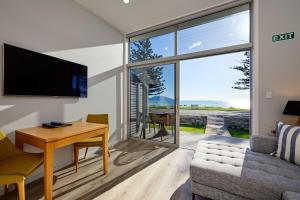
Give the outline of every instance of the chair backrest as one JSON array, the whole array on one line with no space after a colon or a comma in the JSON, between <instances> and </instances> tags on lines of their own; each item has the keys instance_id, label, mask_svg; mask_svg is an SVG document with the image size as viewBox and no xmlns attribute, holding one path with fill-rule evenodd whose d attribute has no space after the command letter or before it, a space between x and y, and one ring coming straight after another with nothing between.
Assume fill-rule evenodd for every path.
<instances>
[{"instance_id":1,"label":"chair backrest","mask_svg":"<svg viewBox=\"0 0 300 200\"><path fill-rule=\"evenodd\" d=\"M149 113L150 122L151 121L155 123L158 123L160 120L160 116L156 115L158 114L153 113Z\"/></svg>"},{"instance_id":2,"label":"chair backrest","mask_svg":"<svg viewBox=\"0 0 300 200\"><path fill-rule=\"evenodd\" d=\"M95 123L101 124L105 124L109 125L109 115L107 114L88 114L86 122Z\"/></svg>"},{"instance_id":3,"label":"chair backrest","mask_svg":"<svg viewBox=\"0 0 300 200\"><path fill-rule=\"evenodd\" d=\"M17 155L23 152L20 151L20 150L15 147L11 141L7 138L5 133L4 132L0 130L0 160L6 159L6 158Z\"/></svg>"}]
</instances>

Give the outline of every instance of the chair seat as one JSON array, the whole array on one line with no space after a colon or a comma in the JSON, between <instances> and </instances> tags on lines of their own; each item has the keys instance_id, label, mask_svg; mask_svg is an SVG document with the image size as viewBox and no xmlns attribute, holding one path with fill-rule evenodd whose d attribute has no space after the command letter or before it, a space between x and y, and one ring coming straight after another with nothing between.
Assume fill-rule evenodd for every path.
<instances>
[{"instance_id":1,"label":"chair seat","mask_svg":"<svg viewBox=\"0 0 300 200\"><path fill-rule=\"evenodd\" d=\"M74 144L77 146L95 146L102 145L102 137L92 137L94 138L90 138L84 139Z\"/></svg>"},{"instance_id":2,"label":"chair seat","mask_svg":"<svg viewBox=\"0 0 300 200\"><path fill-rule=\"evenodd\" d=\"M43 163L43 154L37 153L25 153L18 155L6 158L6 159L0 161L0 175L20 175L25 176L25 177L29 175L38 167Z\"/></svg>"}]
</instances>

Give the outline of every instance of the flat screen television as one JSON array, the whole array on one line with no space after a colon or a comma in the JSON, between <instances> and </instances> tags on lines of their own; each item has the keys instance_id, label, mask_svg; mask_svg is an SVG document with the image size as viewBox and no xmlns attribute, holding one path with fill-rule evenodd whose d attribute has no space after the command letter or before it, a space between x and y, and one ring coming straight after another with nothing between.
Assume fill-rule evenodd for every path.
<instances>
[{"instance_id":1,"label":"flat screen television","mask_svg":"<svg viewBox=\"0 0 300 200\"><path fill-rule=\"evenodd\" d=\"M3 71L4 77L3 95L19 95L59 96L82 97L87 97L87 66L82 65L43 54L21 48L7 44L4 44L4 66Z\"/></svg>"}]
</instances>

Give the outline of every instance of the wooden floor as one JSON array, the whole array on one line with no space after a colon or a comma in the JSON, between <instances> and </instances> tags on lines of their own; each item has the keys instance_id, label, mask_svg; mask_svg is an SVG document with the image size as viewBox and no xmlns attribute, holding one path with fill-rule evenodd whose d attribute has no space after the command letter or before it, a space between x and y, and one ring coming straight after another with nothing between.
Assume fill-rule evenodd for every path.
<instances>
[{"instance_id":1,"label":"wooden floor","mask_svg":"<svg viewBox=\"0 0 300 200\"><path fill-rule=\"evenodd\" d=\"M192 200L191 187L191 182L189 176L189 164L194 154L192 150L179 148L174 151L157 162L149 166L138 173L132 176L103 194L96 198L96 200ZM204 200L204 198L197 196L196 200Z\"/></svg>"},{"instance_id":2,"label":"wooden floor","mask_svg":"<svg viewBox=\"0 0 300 200\"><path fill-rule=\"evenodd\" d=\"M128 140L119 144L112 150L109 162L109 175L103 176L102 159L98 156L93 158L87 159L81 163L79 171L75 174L74 166L70 166L55 172L54 195L54 199L75 200L89 200L93 199L102 200L145 200L149 199L169 200L187 200L191 199L189 172L189 164L195 151L188 149L168 147L160 145L154 145L147 142L132 140ZM38 200L43 199L43 181L42 179L26 185L26 200ZM1 200L13 200L17 199L17 192L11 192L6 195L0 197Z\"/></svg>"}]
</instances>

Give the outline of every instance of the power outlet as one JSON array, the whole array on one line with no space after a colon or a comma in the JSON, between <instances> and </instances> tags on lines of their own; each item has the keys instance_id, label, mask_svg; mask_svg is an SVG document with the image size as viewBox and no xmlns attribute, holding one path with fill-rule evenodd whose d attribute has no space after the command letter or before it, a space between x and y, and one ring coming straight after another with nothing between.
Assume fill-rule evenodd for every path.
<instances>
[{"instance_id":1,"label":"power outlet","mask_svg":"<svg viewBox=\"0 0 300 200\"><path fill-rule=\"evenodd\" d=\"M265 95L266 100L267 99L271 99L272 97L272 92L271 91L267 91Z\"/></svg>"}]
</instances>

